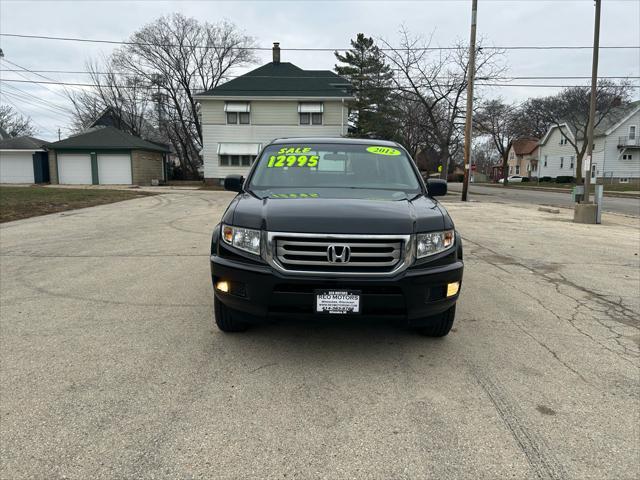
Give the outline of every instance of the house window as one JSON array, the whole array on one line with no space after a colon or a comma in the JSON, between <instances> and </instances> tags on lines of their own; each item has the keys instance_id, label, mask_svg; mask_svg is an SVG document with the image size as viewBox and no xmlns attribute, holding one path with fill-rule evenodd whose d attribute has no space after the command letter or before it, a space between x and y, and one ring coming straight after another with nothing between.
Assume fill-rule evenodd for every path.
<instances>
[{"instance_id":1,"label":"house window","mask_svg":"<svg viewBox=\"0 0 640 480\"><path fill-rule=\"evenodd\" d=\"M545 155L544 160L544 167L547 167L547 161L548 157L549 156Z\"/></svg>"},{"instance_id":2,"label":"house window","mask_svg":"<svg viewBox=\"0 0 640 480\"><path fill-rule=\"evenodd\" d=\"M631 160L633 159L633 155L631 154L623 154L622 156L622 160Z\"/></svg>"},{"instance_id":3,"label":"house window","mask_svg":"<svg viewBox=\"0 0 640 480\"><path fill-rule=\"evenodd\" d=\"M256 159L256 155L229 155L223 154L219 156L219 166L251 166Z\"/></svg>"},{"instance_id":4,"label":"house window","mask_svg":"<svg viewBox=\"0 0 640 480\"><path fill-rule=\"evenodd\" d=\"M636 132L637 128L635 125L631 125L630 127L629 125L628 138L630 140L634 140L636 137Z\"/></svg>"},{"instance_id":5,"label":"house window","mask_svg":"<svg viewBox=\"0 0 640 480\"><path fill-rule=\"evenodd\" d=\"M515 174L518 175L520 174L520 167L521 166L517 165L515 167Z\"/></svg>"},{"instance_id":6,"label":"house window","mask_svg":"<svg viewBox=\"0 0 640 480\"><path fill-rule=\"evenodd\" d=\"M570 158L570 169L573 169L574 167L574 158L576 157L572 156Z\"/></svg>"},{"instance_id":7,"label":"house window","mask_svg":"<svg viewBox=\"0 0 640 480\"><path fill-rule=\"evenodd\" d=\"M629 178L627 177L623 177L619 178L619 183L629 183Z\"/></svg>"},{"instance_id":8,"label":"house window","mask_svg":"<svg viewBox=\"0 0 640 480\"><path fill-rule=\"evenodd\" d=\"M250 124L250 113L246 112L227 112L227 124Z\"/></svg>"},{"instance_id":9,"label":"house window","mask_svg":"<svg viewBox=\"0 0 640 480\"><path fill-rule=\"evenodd\" d=\"M299 103L298 107L299 117L299 121L300 125L322 125L323 121L323 103L311 103L308 102L304 103Z\"/></svg>"},{"instance_id":10,"label":"house window","mask_svg":"<svg viewBox=\"0 0 640 480\"><path fill-rule=\"evenodd\" d=\"M250 124L250 102L230 102L225 102L224 111L226 112L226 116L227 124Z\"/></svg>"},{"instance_id":11,"label":"house window","mask_svg":"<svg viewBox=\"0 0 640 480\"><path fill-rule=\"evenodd\" d=\"M564 158L562 157L560 157L560 169L562 169L564 164Z\"/></svg>"},{"instance_id":12,"label":"house window","mask_svg":"<svg viewBox=\"0 0 640 480\"><path fill-rule=\"evenodd\" d=\"M561 135L560 141L560 145L566 145L568 142L567 138L563 135L562 137Z\"/></svg>"},{"instance_id":13,"label":"house window","mask_svg":"<svg viewBox=\"0 0 640 480\"><path fill-rule=\"evenodd\" d=\"M511 166L509 166L509 173L510 175L513 174L513 167Z\"/></svg>"},{"instance_id":14,"label":"house window","mask_svg":"<svg viewBox=\"0 0 640 480\"><path fill-rule=\"evenodd\" d=\"M298 115L300 115L300 125L322 125L322 113L302 112Z\"/></svg>"}]
</instances>

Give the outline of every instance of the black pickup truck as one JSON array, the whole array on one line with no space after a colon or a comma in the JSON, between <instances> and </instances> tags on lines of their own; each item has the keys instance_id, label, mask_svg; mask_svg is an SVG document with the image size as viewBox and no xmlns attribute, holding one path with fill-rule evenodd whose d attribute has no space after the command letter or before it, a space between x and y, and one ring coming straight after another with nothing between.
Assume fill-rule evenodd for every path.
<instances>
[{"instance_id":1,"label":"black pickup truck","mask_svg":"<svg viewBox=\"0 0 640 480\"><path fill-rule=\"evenodd\" d=\"M434 197L447 194L446 181L429 179L425 184L406 150L398 143L376 140L333 138L289 138L275 140L264 148L247 176L231 175L225 179L225 189L237 192L213 233L210 258L214 295L215 320L222 332L244 331L250 324L280 317L304 318L349 315L397 319L429 336L446 336L452 327L463 274L463 253L461 240L447 211Z\"/></svg>"}]
</instances>

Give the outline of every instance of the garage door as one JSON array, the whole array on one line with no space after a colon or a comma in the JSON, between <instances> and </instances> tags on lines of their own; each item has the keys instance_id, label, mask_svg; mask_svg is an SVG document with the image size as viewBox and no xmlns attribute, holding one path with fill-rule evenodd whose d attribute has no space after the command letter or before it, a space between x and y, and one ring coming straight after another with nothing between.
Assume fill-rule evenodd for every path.
<instances>
[{"instance_id":1,"label":"garage door","mask_svg":"<svg viewBox=\"0 0 640 480\"><path fill-rule=\"evenodd\" d=\"M57 158L58 164L59 184L92 184L92 175L90 154L59 154Z\"/></svg>"},{"instance_id":2,"label":"garage door","mask_svg":"<svg viewBox=\"0 0 640 480\"><path fill-rule=\"evenodd\" d=\"M131 162L129 154L99 154L97 158L98 160L98 176L100 184L132 184L131 171Z\"/></svg>"},{"instance_id":3,"label":"garage door","mask_svg":"<svg viewBox=\"0 0 640 480\"><path fill-rule=\"evenodd\" d=\"M34 183L34 174L32 152L0 152L0 183L25 183L29 184Z\"/></svg>"}]
</instances>

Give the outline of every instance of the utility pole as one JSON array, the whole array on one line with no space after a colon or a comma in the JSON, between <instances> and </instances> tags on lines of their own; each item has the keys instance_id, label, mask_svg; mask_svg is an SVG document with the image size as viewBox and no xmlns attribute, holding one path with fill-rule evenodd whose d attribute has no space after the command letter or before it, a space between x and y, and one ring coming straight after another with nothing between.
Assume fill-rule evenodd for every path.
<instances>
[{"instance_id":1,"label":"utility pole","mask_svg":"<svg viewBox=\"0 0 640 480\"><path fill-rule=\"evenodd\" d=\"M462 194L461 201L467 201L470 167L471 136L472 132L473 98L473 93L475 73L476 37L477 13L477 0L472 0L472 7L471 28L469 53L467 89L466 110L464 150L464 170Z\"/></svg>"},{"instance_id":2,"label":"utility pole","mask_svg":"<svg viewBox=\"0 0 640 480\"><path fill-rule=\"evenodd\" d=\"M595 0L595 14L594 37L594 41L592 61L592 69L591 88L589 117L587 137L588 144L586 154L587 156L588 170L584 172L584 203L590 203L590 183L592 159L594 136L594 129L597 93L597 80L599 49L600 20L601 10L601 0Z\"/></svg>"},{"instance_id":3,"label":"utility pole","mask_svg":"<svg viewBox=\"0 0 640 480\"><path fill-rule=\"evenodd\" d=\"M59 142L61 139L61 130L59 127L57 131L58 137Z\"/></svg>"},{"instance_id":4,"label":"utility pole","mask_svg":"<svg viewBox=\"0 0 640 480\"><path fill-rule=\"evenodd\" d=\"M590 102L589 116L587 132L587 143L586 157L583 161L584 179L584 195L583 200L580 204L576 204L574 212L574 222L594 224L597 223L597 205L590 203L590 184L594 136L594 128L596 107L597 91L597 80L599 49L600 21L601 11L601 0L595 0L595 10L594 41L592 59L592 72Z\"/></svg>"}]
</instances>

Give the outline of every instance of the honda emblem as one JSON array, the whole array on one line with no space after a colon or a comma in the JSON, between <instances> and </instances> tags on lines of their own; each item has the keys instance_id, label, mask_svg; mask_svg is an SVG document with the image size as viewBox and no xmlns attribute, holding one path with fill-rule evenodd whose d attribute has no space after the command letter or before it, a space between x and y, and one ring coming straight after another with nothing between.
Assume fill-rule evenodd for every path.
<instances>
[{"instance_id":1,"label":"honda emblem","mask_svg":"<svg viewBox=\"0 0 640 480\"><path fill-rule=\"evenodd\" d=\"M351 251L349 245L335 245L331 244L327 249L327 258L330 263L348 263L350 259L351 255Z\"/></svg>"}]
</instances>

